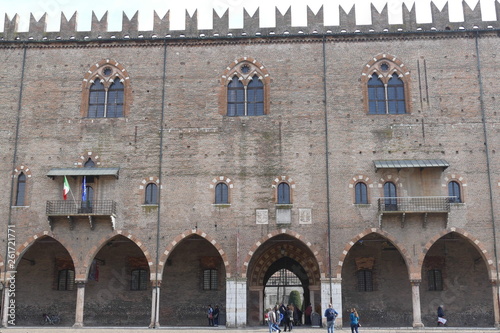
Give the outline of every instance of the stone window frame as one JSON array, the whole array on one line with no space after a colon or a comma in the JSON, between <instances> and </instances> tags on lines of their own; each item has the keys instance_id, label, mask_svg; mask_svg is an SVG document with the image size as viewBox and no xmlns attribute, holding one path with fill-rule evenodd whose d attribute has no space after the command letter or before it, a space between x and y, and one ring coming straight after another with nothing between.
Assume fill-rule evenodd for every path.
<instances>
[{"instance_id":1,"label":"stone window frame","mask_svg":"<svg viewBox=\"0 0 500 333\"><path fill-rule=\"evenodd\" d=\"M353 204L362 206L363 205L370 205L371 203L371 189L373 188L373 184L370 177L367 176L362 174L359 174L359 175L352 177L350 181L349 186L352 190L352 200ZM360 203L356 203L356 187L358 183L363 183L366 185L367 191L367 203L365 204Z\"/></svg>"},{"instance_id":2,"label":"stone window frame","mask_svg":"<svg viewBox=\"0 0 500 333\"><path fill-rule=\"evenodd\" d=\"M285 176L279 176L274 179L271 186L273 190L273 201L276 205L285 206L292 206L294 202L295 189L296 185L294 181L291 177ZM280 204L278 201L278 186L282 183L287 183L289 186L290 203L288 204Z\"/></svg>"},{"instance_id":3,"label":"stone window frame","mask_svg":"<svg viewBox=\"0 0 500 333\"><path fill-rule=\"evenodd\" d=\"M30 195L32 184L31 180L32 178L32 174L30 168L24 165L19 165L13 170L12 175L14 179L14 187L15 191L13 191L12 203L14 207L25 207L30 206ZM22 173L26 177L24 189L23 205L17 205L17 199L19 187L19 177Z\"/></svg>"},{"instance_id":4,"label":"stone window frame","mask_svg":"<svg viewBox=\"0 0 500 333\"><path fill-rule=\"evenodd\" d=\"M158 206L159 204L160 197L159 196L159 192L161 187L159 178L154 176L152 176L142 179L141 184L139 185L141 205L146 206ZM158 194L157 199L157 203L146 203L146 191L147 187L149 184L153 184L157 186Z\"/></svg>"},{"instance_id":5,"label":"stone window frame","mask_svg":"<svg viewBox=\"0 0 500 333\"><path fill-rule=\"evenodd\" d=\"M400 115L411 114L412 105L411 104L411 84L410 71L401 60L394 56L386 53L381 53L372 58L364 67L361 74L361 82L363 97L363 102L366 115ZM374 76L372 75L377 75L384 85L386 92L387 90L387 83L395 73L403 83L404 87L405 113L399 114L391 114L387 112L383 114L376 114L370 113L369 106L368 81ZM387 69L382 69L382 65L387 66Z\"/></svg>"},{"instance_id":6,"label":"stone window frame","mask_svg":"<svg viewBox=\"0 0 500 333\"><path fill-rule=\"evenodd\" d=\"M234 186L233 180L231 178L224 176L219 176L217 177L212 179L211 183L209 184L209 188L211 192L212 204L212 205L217 206L230 206L232 201L232 194ZM228 186L227 187L228 192L227 199L228 203L216 203L216 191L215 193L216 188L219 183L223 183Z\"/></svg>"},{"instance_id":7,"label":"stone window frame","mask_svg":"<svg viewBox=\"0 0 500 333\"><path fill-rule=\"evenodd\" d=\"M263 85L263 115L266 115L270 113L270 90L271 78L269 73L262 63L251 57L243 57L233 61L225 70L220 80L221 90L219 96L219 113L222 115L227 116L228 106L227 108L228 103L227 99L228 93L228 86L229 84L235 76L246 86L251 82L254 76L257 76ZM248 72L245 73L242 69L245 67L248 68Z\"/></svg>"},{"instance_id":8,"label":"stone window frame","mask_svg":"<svg viewBox=\"0 0 500 333\"><path fill-rule=\"evenodd\" d=\"M460 197L461 201L459 202L450 202L451 204L458 205L464 204L466 201L466 194L467 180L463 177L460 175L453 173L449 173L451 174L447 174L444 178L444 183L441 185L445 188L446 194L447 197L449 194L449 187L448 187L451 182L456 182L459 186L460 193Z\"/></svg>"},{"instance_id":9,"label":"stone window frame","mask_svg":"<svg viewBox=\"0 0 500 333\"><path fill-rule=\"evenodd\" d=\"M86 118L94 120L97 119L112 119L107 117L88 117L90 92L93 83L98 79L103 84L106 90L109 88L116 78L119 78L124 87L123 112L122 117L115 117L114 119L119 118L124 118L128 116L130 111L130 106L132 102L132 90L130 82L130 77L127 71L122 64L112 59L103 59L90 67L90 69L85 73L82 84L82 97L80 114L82 118ZM112 70L110 74L105 74L104 71L108 69Z\"/></svg>"}]
</instances>

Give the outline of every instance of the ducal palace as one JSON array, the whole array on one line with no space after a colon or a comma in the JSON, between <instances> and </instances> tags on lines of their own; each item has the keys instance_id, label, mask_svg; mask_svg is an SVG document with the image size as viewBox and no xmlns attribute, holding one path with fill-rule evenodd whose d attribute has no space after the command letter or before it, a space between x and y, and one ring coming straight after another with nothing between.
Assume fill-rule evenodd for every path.
<instances>
[{"instance_id":1,"label":"ducal palace","mask_svg":"<svg viewBox=\"0 0 500 333\"><path fill-rule=\"evenodd\" d=\"M220 307L219 326L248 327L263 325L269 295L285 288L300 288L301 312L311 303L313 314L301 322L321 321L330 302L339 313L335 326L349 326L349 309L356 307L366 327L436 327L438 306L443 304L450 327L496 327L500 325L499 294L500 270L500 24L484 20L481 4L471 8L464 0L462 21L451 21L448 4L440 9L431 1L432 23L418 23L415 7L401 6L402 23L390 23L387 5L381 12L372 6L370 25L356 22L356 6L347 12L340 6L337 25L326 25L324 7L315 12L307 7L307 27L291 25L291 9L284 13L276 9L276 26L261 28L258 9L253 15L243 12L243 28L230 28L228 12L221 16L213 12L213 29L199 29L196 15L185 14L185 30L172 30L170 12L161 17L155 11L152 31L139 30L137 13L132 19L123 14L122 31L109 31L107 14L100 18L93 14L90 31L78 30L76 12L70 19L61 13L59 31L47 31L47 17L31 18L28 31L18 31L19 16L6 16L0 39L0 154L0 239L1 325L40 326L43 314L58 314L62 326L142 326L207 326L207 306ZM500 3L495 1L496 17L500 18ZM277 300L288 303L288 294Z\"/></svg>"}]
</instances>

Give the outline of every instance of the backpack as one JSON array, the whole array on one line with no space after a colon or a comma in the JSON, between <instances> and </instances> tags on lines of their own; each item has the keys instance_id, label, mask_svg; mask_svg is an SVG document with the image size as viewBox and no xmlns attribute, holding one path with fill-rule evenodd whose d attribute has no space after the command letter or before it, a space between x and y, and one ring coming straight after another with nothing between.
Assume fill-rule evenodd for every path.
<instances>
[{"instance_id":1,"label":"backpack","mask_svg":"<svg viewBox=\"0 0 500 333\"><path fill-rule=\"evenodd\" d=\"M332 309L327 309L327 315L326 313L327 321L331 321L335 320L337 315L336 314L334 310Z\"/></svg>"}]
</instances>

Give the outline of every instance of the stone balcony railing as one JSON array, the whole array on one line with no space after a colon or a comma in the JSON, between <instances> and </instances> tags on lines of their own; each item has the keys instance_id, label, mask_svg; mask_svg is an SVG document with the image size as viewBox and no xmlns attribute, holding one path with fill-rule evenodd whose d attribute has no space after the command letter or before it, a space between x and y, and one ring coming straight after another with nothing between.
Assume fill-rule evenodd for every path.
<instances>
[{"instance_id":1,"label":"stone balcony railing","mask_svg":"<svg viewBox=\"0 0 500 333\"><path fill-rule=\"evenodd\" d=\"M56 217L67 217L70 221L72 229L73 227L75 218L80 217L88 217L92 230L94 227L94 218L99 217L110 217L113 229L115 226L115 219L117 211L116 202L112 200L82 201L78 200L53 200L47 201L46 208L46 213L52 228L52 223Z\"/></svg>"},{"instance_id":2,"label":"stone balcony railing","mask_svg":"<svg viewBox=\"0 0 500 333\"><path fill-rule=\"evenodd\" d=\"M442 196L420 196L418 197L383 197L378 199L378 212L382 214L393 213L450 213L450 203L456 202L456 197Z\"/></svg>"}]
</instances>

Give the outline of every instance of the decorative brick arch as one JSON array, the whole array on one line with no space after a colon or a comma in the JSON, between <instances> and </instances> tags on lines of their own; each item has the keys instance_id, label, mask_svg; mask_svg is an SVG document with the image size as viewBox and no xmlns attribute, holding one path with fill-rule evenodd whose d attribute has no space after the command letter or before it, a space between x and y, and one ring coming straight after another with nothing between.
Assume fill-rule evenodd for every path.
<instances>
[{"instance_id":1,"label":"decorative brick arch","mask_svg":"<svg viewBox=\"0 0 500 333\"><path fill-rule=\"evenodd\" d=\"M181 241L188 237L193 235L197 235L205 239L212 245L216 248L222 258L225 268L227 278L231 278L231 273L229 259L226 253L213 237L202 231L198 229L194 229L190 230L187 230L180 234L175 237L173 241L169 244L165 250L161 255L159 259L158 275L160 278L163 274L163 270L166 262L170 254Z\"/></svg>"},{"instance_id":2,"label":"decorative brick arch","mask_svg":"<svg viewBox=\"0 0 500 333\"><path fill-rule=\"evenodd\" d=\"M81 268L82 269L75 273L75 280L86 281L88 276L88 274L92 261L97 254L109 240L117 236L122 236L129 239L136 245L140 248L147 260L150 271L150 273L153 272L154 266L154 261L150 253L144 244L135 236L129 232L124 231L120 230L116 230L102 238L96 243L100 245L93 246L88 252L87 256L85 256L83 260L83 264ZM153 276L153 274L150 275Z\"/></svg>"},{"instance_id":3,"label":"decorative brick arch","mask_svg":"<svg viewBox=\"0 0 500 333\"><path fill-rule=\"evenodd\" d=\"M291 230L282 229L280 230L276 230L263 237L254 244L248 253L245 259L242 267L240 267L240 274L243 278L247 277L250 261L259 247L272 238L279 235L287 235L299 241L308 248L313 255L314 260L310 260L310 253L305 253L304 251L292 249L291 258L299 262L306 271L311 281L317 280L312 274L316 272L319 278L326 278L326 273L325 266L317 248L309 242L304 240L301 234ZM272 262L276 261L277 257L282 254L270 251L269 256L266 260L267 264L262 266L258 271L255 283L258 283L263 277L263 275Z\"/></svg>"},{"instance_id":4,"label":"decorative brick arch","mask_svg":"<svg viewBox=\"0 0 500 333\"><path fill-rule=\"evenodd\" d=\"M78 260L78 255L77 257L76 252L73 248L72 245L63 240L57 238L52 232L48 231L44 231L30 237L23 243L18 248L16 252L16 258L21 258L30 247L39 239L47 237L53 238L55 240L62 246L63 246L70 256L72 260L75 267L75 272L80 263ZM16 267L19 262L21 260L16 260Z\"/></svg>"},{"instance_id":5,"label":"decorative brick arch","mask_svg":"<svg viewBox=\"0 0 500 333\"><path fill-rule=\"evenodd\" d=\"M485 261L487 268L490 281L497 281L495 266L495 261L491 254L487 251L484 245L479 240L479 239L473 236L466 231L460 228L451 227L442 231L436 235L426 243L418 257L418 271L414 272L420 276L422 267L427 253L434 244L441 238L448 234L452 233L456 233L460 235L465 239L469 241L472 246L479 252Z\"/></svg>"},{"instance_id":6,"label":"decorative brick arch","mask_svg":"<svg viewBox=\"0 0 500 333\"><path fill-rule=\"evenodd\" d=\"M412 279L412 273L414 270L412 266L412 261L408 251L405 246L394 237L388 233L378 228L371 228L363 231L357 235L348 242L344 248L340 257L334 273L334 277L341 278L342 272L342 268L346 257L351 248L355 245L356 242L368 235L373 233L378 234L388 240L396 247L403 258L406 264L410 279Z\"/></svg>"},{"instance_id":7,"label":"decorative brick arch","mask_svg":"<svg viewBox=\"0 0 500 333\"><path fill-rule=\"evenodd\" d=\"M102 166L101 165L101 161L100 156L96 153L91 151L87 151L87 152L81 154L78 158L75 163L75 166L80 167L84 167L84 165L88 160L89 158L95 163L96 167Z\"/></svg>"}]
</instances>

